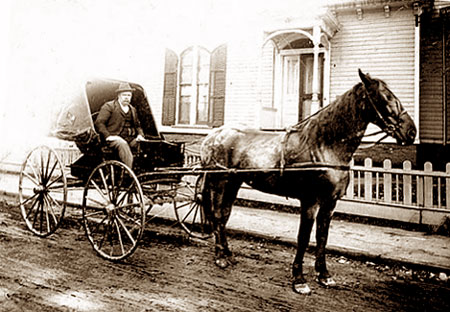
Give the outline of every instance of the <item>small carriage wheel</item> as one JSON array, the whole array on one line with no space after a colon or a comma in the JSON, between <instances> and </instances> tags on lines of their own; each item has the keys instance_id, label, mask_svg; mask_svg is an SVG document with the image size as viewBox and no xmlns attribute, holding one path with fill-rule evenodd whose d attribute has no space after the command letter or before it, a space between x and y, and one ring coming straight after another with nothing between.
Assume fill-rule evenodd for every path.
<instances>
[{"instance_id":1,"label":"small carriage wheel","mask_svg":"<svg viewBox=\"0 0 450 312\"><path fill-rule=\"evenodd\" d=\"M113 261L123 260L134 252L143 233L145 225L145 214L142 188L136 176L132 170L124 164L118 161L111 160L102 163L93 170L88 179L84 188L82 208L83 214L83 222L87 236L94 249L102 258Z\"/></svg>"},{"instance_id":2,"label":"small carriage wheel","mask_svg":"<svg viewBox=\"0 0 450 312\"><path fill-rule=\"evenodd\" d=\"M212 235L212 226L210 220L207 219L203 208L201 195L200 193L203 180L203 175L190 175L188 174L183 176L177 186L176 195L173 202L174 209L177 219L185 231L192 237L203 239L209 239Z\"/></svg>"},{"instance_id":3,"label":"small carriage wheel","mask_svg":"<svg viewBox=\"0 0 450 312\"><path fill-rule=\"evenodd\" d=\"M26 223L28 229L38 236L45 237L55 232L61 224L66 207L67 197L67 182L63 165L57 153L52 148L45 146L38 146L29 152L25 160L22 165L19 180L19 202L22 216Z\"/></svg>"},{"instance_id":4,"label":"small carriage wheel","mask_svg":"<svg viewBox=\"0 0 450 312\"><path fill-rule=\"evenodd\" d=\"M160 174L156 175L152 173L145 173L138 176L143 192L145 200L147 218L147 222L155 218L162 218L166 217L170 218L166 211L166 206L171 204L176 193L176 186L179 180L167 174Z\"/></svg>"}]
</instances>

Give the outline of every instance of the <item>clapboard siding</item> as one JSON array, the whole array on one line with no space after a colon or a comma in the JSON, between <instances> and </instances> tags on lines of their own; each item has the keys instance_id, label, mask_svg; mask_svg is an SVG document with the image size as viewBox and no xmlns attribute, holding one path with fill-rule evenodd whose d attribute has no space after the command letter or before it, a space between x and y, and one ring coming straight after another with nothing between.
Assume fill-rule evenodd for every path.
<instances>
[{"instance_id":1,"label":"clapboard siding","mask_svg":"<svg viewBox=\"0 0 450 312\"><path fill-rule=\"evenodd\" d=\"M259 106L257 106L257 87L259 71L259 58L257 54L260 48L256 43L252 46L248 46L252 43L240 43L231 45L228 50L227 73L227 80L225 112L225 124L229 125L238 124L242 124L248 126L253 126L256 124L259 112Z\"/></svg>"},{"instance_id":2,"label":"clapboard siding","mask_svg":"<svg viewBox=\"0 0 450 312\"><path fill-rule=\"evenodd\" d=\"M411 114L415 114L414 109L414 18L411 8L403 8L392 9L391 17L385 17L382 8L368 9L363 9L363 18L359 20L354 10L337 12L337 15L341 28L331 40L332 51L331 56L330 83L330 92L331 100L335 99L359 81L357 70L361 68L362 72L368 72L373 76L384 80L400 99L407 110Z\"/></svg>"},{"instance_id":3,"label":"clapboard siding","mask_svg":"<svg viewBox=\"0 0 450 312\"><path fill-rule=\"evenodd\" d=\"M262 107L273 107L273 95L274 89L273 91L274 75L274 47L271 41L264 46L262 51L261 70L260 91L261 89L261 103Z\"/></svg>"}]
</instances>

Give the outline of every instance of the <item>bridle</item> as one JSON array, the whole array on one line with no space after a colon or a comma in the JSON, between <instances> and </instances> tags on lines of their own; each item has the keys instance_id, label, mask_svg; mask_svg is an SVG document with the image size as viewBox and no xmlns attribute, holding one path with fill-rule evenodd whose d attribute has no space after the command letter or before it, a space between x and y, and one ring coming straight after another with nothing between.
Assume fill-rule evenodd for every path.
<instances>
[{"instance_id":1,"label":"bridle","mask_svg":"<svg viewBox=\"0 0 450 312\"><path fill-rule=\"evenodd\" d=\"M380 111L373 101L366 87L362 84L364 92L364 98L368 101L375 112L376 116L376 121L374 122L381 130L368 134L364 135L364 137L368 137L384 133L386 134L379 139L379 140L369 147L379 144L383 140L389 136L395 138L394 135L396 133L400 130L402 121L401 117L407 113L405 109L401 107L400 113L394 117L394 116L390 115L386 117L382 115ZM388 112L392 114L392 111ZM397 104L398 107L398 101Z\"/></svg>"}]
</instances>

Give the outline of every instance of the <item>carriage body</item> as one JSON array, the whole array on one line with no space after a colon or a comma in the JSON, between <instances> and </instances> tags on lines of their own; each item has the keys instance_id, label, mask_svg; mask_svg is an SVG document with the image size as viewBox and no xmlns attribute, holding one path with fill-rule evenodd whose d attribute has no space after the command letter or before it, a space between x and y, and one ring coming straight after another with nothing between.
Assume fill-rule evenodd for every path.
<instances>
[{"instance_id":1,"label":"carriage body","mask_svg":"<svg viewBox=\"0 0 450 312\"><path fill-rule=\"evenodd\" d=\"M67 92L67 96L61 98L59 104L63 108L57 116L51 129L51 135L62 140L74 142L82 154L71 164L63 163L59 154L55 149L46 145L39 145L30 151L23 162L19 178L19 204L23 218L29 230L39 237L47 237L58 229L62 221L66 209L69 189L74 198L81 197L82 201L81 205L83 222L88 239L98 255L108 260L117 261L124 259L134 252L144 231L146 218L160 216L171 218L175 215L176 219L190 235L195 235L194 228L198 222L204 222L203 214L197 212L202 208L195 200L199 174L180 171L184 164L184 143L168 142L158 130L148 101L144 89L136 83L129 83L134 90L131 103L136 109L145 139L138 142L136 148L132 148L134 159L132 169L120 161L119 157L102 139L95 127L95 120L103 104L116 98L116 91L122 81L103 79L93 79L88 81L80 88ZM175 214L163 212L172 206ZM196 236L204 237L202 233Z\"/></svg>"},{"instance_id":2,"label":"carriage body","mask_svg":"<svg viewBox=\"0 0 450 312\"><path fill-rule=\"evenodd\" d=\"M115 91L122 81L107 79L91 79L86 82L79 94L74 95L72 100L62 110L51 133L59 139L75 142L82 154L70 167L72 176L85 180L96 166L108 159L118 159L114 152L110 150L100 136L94 125L97 116L103 104L116 98ZM133 152L135 158L133 170L137 173L151 172L158 167L181 167L184 162L184 143L167 142L158 130L146 95L143 87L135 83L129 83L135 90L130 104L136 108L138 117L145 135L146 141L141 141Z\"/></svg>"}]
</instances>

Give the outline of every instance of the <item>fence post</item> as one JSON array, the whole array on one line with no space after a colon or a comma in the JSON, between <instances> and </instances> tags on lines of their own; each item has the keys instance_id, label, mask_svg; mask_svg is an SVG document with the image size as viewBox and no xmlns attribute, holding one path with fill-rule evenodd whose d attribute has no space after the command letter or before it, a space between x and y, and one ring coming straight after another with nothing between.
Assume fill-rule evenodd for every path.
<instances>
[{"instance_id":1,"label":"fence post","mask_svg":"<svg viewBox=\"0 0 450 312\"><path fill-rule=\"evenodd\" d=\"M354 165L354 159L351 159L350 163L349 178L349 182L346 193L346 197L350 199L353 199L354 197L354 172L352 169Z\"/></svg>"},{"instance_id":2,"label":"fence post","mask_svg":"<svg viewBox=\"0 0 450 312\"><path fill-rule=\"evenodd\" d=\"M385 202L390 203L392 202L392 174L390 173L384 173L383 176L383 182L384 200ZM385 159L383 163L383 169L388 170L392 169L392 164L390 159Z\"/></svg>"},{"instance_id":3,"label":"fence post","mask_svg":"<svg viewBox=\"0 0 450 312\"><path fill-rule=\"evenodd\" d=\"M411 161L407 160L403 162L403 169L405 173L403 175L403 200L404 204L409 205L413 204L412 203L412 176L408 173L412 171L412 166Z\"/></svg>"},{"instance_id":4,"label":"fence post","mask_svg":"<svg viewBox=\"0 0 450 312\"><path fill-rule=\"evenodd\" d=\"M364 172L364 196L365 200L370 201L372 200L372 191L373 193L372 184L372 172L366 172L368 171ZM364 167L367 168L372 168L372 159L370 158L366 158L364 162Z\"/></svg>"},{"instance_id":5,"label":"fence post","mask_svg":"<svg viewBox=\"0 0 450 312\"><path fill-rule=\"evenodd\" d=\"M432 207L433 205L433 178L430 176L424 176L424 206L427 207ZM424 170L425 174L430 173L433 171L432 165L431 162L426 162L424 165Z\"/></svg>"},{"instance_id":6,"label":"fence post","mask_svg":"<svg viewBox=\"0 0 450 312\"><path fill-rule=\"evenodd\" d=\"M445 206L448 210L450 207L450 178L447 178L446 179L446 189L445 187L446 193L446 199ZM446 166L446 173L448 177L450 176L450 163L447 163Z\"/></svg>"}]
</instances>

